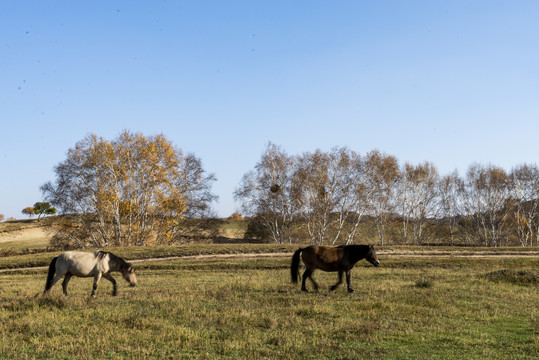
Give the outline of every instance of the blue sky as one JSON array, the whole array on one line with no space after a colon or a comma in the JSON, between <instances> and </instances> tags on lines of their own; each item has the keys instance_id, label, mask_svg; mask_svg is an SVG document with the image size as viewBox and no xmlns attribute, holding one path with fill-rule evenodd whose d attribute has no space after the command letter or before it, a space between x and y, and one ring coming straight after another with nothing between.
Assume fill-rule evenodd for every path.
<instances>
[{"instance_id":1,"label":"blue sky","mask_svg":"<svg viewBox=\"0 0 539 360\"><path fill-rule=\"evenodd\" d=\"M432 161L444 175L457 168L462 175L472 162L491 163L508 169L523 163L536 163L539 150L539 1L448 0L396 1L0 1L0 213L22 219L21 209L43 199L38 187L55 178L53 167L64 159L68 149L91 132L112 140L124 129L151 135L162 133L177 146L202 158L204 168L218 177L213 189L221 200L214 206L220 216L228 216L238 207L231 196L244 173L255 167L268 141L282 146L290 155L343 145L362 154L375 149L397 156L401 163Z\"/></svg>"}]
</instances>

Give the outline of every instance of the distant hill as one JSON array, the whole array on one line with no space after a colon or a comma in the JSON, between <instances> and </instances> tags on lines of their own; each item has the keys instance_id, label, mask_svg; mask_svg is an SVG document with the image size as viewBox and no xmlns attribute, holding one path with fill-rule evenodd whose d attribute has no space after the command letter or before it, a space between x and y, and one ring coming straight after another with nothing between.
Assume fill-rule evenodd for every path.
<instances>
[{"instance_id":1,"label":"distant hill","mask_svg":"<svg viewBox=\"0 0 539 360\"><path fill-rule=\"evenodd\" d=\"M22 220L18 220L0 223L0 251L6 251L10 250L19 251L26 249L32 250L45 248L49 246L49 242L52 236L52 225L56 219L52 218L46 218L39 221L36 219Z\"/></svg>"},{"instance_id":2,"label":"distant hill","mask_svg":"<svg viewBox=\"0 0 539 360\"><path fill-rule=\"evenodd\" d=\"M50 246L50 241L53 235L54 229L54 225L59 221L62 215L43 218L39 220L35 219L16 220L5 222L0 222L0 252L4 253L13 251L18 252L26 250L37 250L44 249ZM216 228L212 233L211 239L205 240L221 243L243 242L243 236L247 227L247 222L243 220L218 219L220 220L213 221Z\"/></svg>"}]
</instances>

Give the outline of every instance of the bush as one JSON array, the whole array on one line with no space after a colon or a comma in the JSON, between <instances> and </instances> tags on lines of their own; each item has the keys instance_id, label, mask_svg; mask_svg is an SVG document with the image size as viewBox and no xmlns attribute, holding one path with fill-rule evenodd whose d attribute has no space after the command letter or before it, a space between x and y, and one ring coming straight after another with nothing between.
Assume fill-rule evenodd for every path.
<instances>
[{"instance_id":1,"label":"bush","mask_svg":"<svg viewBox=\"0 0 539 360\"><path fill-rule=\"evenodd\" d=\"M419 288L430 288L434 286L434 279L433 279L429 277L422 277L416 281L415 286Z\"/></svg>"},{"instance_id":2,"label":"bush","mask_svg":"<svg viewBox=\"0 0 539 360\"><path fill-rule=\"evenodd\" d=\"M526 286L537 285L539 284L539 273L530 271L519 271L503 269L485 274L483 277L491 281L498 282L502 281L518 285Z\"/></svg>"},{"instance_id":3,"label":"bush","mask_svg":"<svg viewBox=\"0 0 539 360\"><path fill-rule=\"evenodd\" d=\"M270 238L271 234L269 230L263 224L262 220L260 216L251 217L248 223L247 229L244 235L244 239L254 239L265 240Z\"/></svg>"}]
</instances>

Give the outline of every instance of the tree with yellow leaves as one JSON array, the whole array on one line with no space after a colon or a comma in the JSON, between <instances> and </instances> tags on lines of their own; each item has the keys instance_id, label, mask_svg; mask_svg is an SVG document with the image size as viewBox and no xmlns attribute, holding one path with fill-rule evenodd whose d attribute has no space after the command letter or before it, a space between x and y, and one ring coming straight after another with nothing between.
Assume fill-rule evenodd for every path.
<instances>
[{"instance_id":1,"label":"tree with yellow leaves","mask_svg":"<svg viewBox=\"0 0 539 360\"><path fill-rule=\"evenodd\" d=\"M71 245L82 246L88 243L98 247L113 245L141 245L165 244L175 241L179 231L179 220L192 211L191 207L208 208L215 197L210 190L211 184L215 179L213 175L206 175L199 160L192 155L186 156L162 135L151 136L123 131L117 139L110 141L91 134L76 144L74 148L69 149L66 160L56 166L56 183L46 183L41 189L49 201L60 209L62 213L71 215L78 220L77 225L73 226L72 222L62 228L56 237ZM195 204L194 198L205 204ZM198 173L198 177L189 176L194 172ZM197 184L185 184L191 181L197 181Z\"/></svg>"}]
</instances>

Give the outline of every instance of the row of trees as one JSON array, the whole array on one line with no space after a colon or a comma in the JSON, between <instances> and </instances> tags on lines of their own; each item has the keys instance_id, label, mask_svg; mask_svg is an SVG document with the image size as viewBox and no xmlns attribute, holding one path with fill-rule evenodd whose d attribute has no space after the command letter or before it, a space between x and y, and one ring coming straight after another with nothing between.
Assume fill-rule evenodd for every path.
<instances>
[{"instance_id":1,"label":"row of trees","mask_svg":"<svg viewBox=\"0 0 539 360\"><path fill-rule=\"evenodd\" d=\"M38 215L38 222L42 216L51 215L56 214L56 209L46 202L36 202L33 206L27 207L22 210L22 213L31 217L34 215ZM0 214L0 222L4 221L5 216L2 214ZM11 217L6 221L13 221L17 220L13 217Z\"/></svg>"},{"instance_id":2,"label":"row of trees","mask_svg":"<svg viewBox=\"0 0 539 360\"><path fill-rule=\"evenodd\" d=\"M290 157L280 146L270 143L253 170L245 174L234 194L241 204L243 212L259 221L276 243L293 243L293 229L304 225L313 244L328 244L351 243L357 238L361 223L368 219L375 224L380 244L386 244L387 226L397 224L401 227L400 239L391 239L404 244L421 244L426 242L436 226L448 229L443 242L450 244L458 243L487 246L518 245L526 246L539 245L539 170L536 165L523 164L516 167L509 173L493 165L472 164L462 178L456 171L443 177L430 161L415 165L407 162L400 166L397 157L374 150L363 156L346 148L336 148L328 152L316 151Z\"/></svg>"},{"instance_id":3,"label":"row of trees","mask_svg":"<svg viewBox=\"0 0 539 360\"><path fill-rule=\"evenodd\" d=\"M52 240L57 245L82 247L89 242L91 246L165 244L173 242L185 234L185 227L181 226L182 218L211 216L211 204L217 197L210 190L216 176L204 172L200 159L191 154L185 155L162 135L147 137L141 134L125 131L112 141L90 134L67 151L67 158L55 167L56 181L47 183L41 188L46 200L59 209L68 218Z\"/></svg>"}]
</instances>

